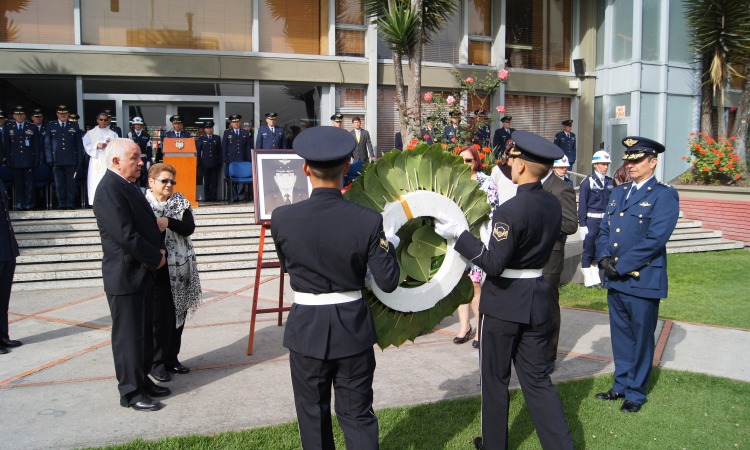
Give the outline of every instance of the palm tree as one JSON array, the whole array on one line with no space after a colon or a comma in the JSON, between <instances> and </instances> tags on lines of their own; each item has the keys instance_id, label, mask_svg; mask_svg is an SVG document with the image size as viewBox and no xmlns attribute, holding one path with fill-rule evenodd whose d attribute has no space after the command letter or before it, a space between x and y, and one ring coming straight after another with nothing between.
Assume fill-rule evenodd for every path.
<instances>
[{"instance_id":1,"label":"palm tree","mask_svg":"<svg viewBox=\"0 0 750 450\"><path fill-rule=\"evenodd\" d=\"M410 142L419 131L421 123L421 70L423 55L423 46L431 44L431 39L458 10L459 5L458 0L360 0L364 7L364 13L376 27L393 56L395 80L397 92L397 103L400 119L400 131L406 143ZM408 91L404 80L402 56L407 56L409 68L408 79Z\"/></svg>"},{"instance_id":2,"label":"palm tree","mask_svg":"<svg viewBox=\"0 0 750 450\"><path fill-rule=\"evenodd\" d=\"M748 53L750 49L750 0L684 0L685 8L685 16L688 26L692 32L691 44L695 48L698 58L707 57L711 59L710 65L704 73L704 84L711 83L717 100L718 118L718 137L722 136L727 132L724 118L724 94L729 74L743 78L745 77L736 71L735 67L744 67L748 61Z\"/></svg>"}]
</instances>

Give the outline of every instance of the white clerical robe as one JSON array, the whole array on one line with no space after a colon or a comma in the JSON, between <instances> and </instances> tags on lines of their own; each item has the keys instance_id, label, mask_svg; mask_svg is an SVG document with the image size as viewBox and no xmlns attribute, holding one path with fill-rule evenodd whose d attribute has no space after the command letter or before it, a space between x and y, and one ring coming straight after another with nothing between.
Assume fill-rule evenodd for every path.
<instances>
[{"instance_id":1,"label":"white clerical robe","mask_svg":"<svg viewBox=\"0 0 750 450\"><path fill-rule=\"evenodd\" d=\"M87 179L88 199L90 205L93 205L94 198L97 186L99 182L106 172L107 166L103 149L96 148L99 143L108 143L118 138L117 134L109 128L105 128L95 127L87 132L83 139L83 143L85 151L90 157Z\"/></svg>"}]
</instances>

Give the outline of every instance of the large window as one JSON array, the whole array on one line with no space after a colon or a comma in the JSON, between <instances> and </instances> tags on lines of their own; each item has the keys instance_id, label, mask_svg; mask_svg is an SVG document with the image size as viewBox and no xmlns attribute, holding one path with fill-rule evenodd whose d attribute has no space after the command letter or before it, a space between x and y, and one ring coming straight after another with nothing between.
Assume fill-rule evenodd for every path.
<instances>
[{"instance_id":1,"label":"large window","mask_svg":"<svg viewBox=\"0 0 750 450\"><path fill-rule=\"evenodd\" d=\"M0 7L4 15L4 22L0 28L0 42L35 44L51 44L70 45L75 44L74 23L74 4L73 0L46 1L42 0L0 0Z\"/></svg>"},{"instance_id":2,"label":"large window","mask_svg":"<svg viewBox=\"0 0 750 450\"><path fill-rule=\"evenodd\" d=\"M693 106L693 98L689 96L668 95L667 100L666 123L666 140L665 145L670 151L663 153L660 158L660 164L663 164L664 170L664 174L663 181L668 182L683 173L689 167L681 157L689 155L689 151L686 145L686 140L689 136L691 129L691 121Z\"/></svg>"},{"instance_id":3,"label":"large window","mask_svg":"<svg viewBox=\"0 0 750 450\"><path fill-rule=\"evenodd\" d=\"M632 59L633 27L633 0L618 0L613 2L613 9L614 11L612 33L612 62L628 61Z\"/></svg>"},{"instance_id":4,"label":"large window","mask_svg":"<svg viewBox=\"0 0 750 450\"><path fill-rule=\"evenodd\" d=\"M506 0L506 57L508 67L531 69L570 72L571 69L572 4L572 0Z\"/></svg>"},{"instance_id":5,"label":"large window","mask_svg":"<svg viewBox=\"0 0 750 450\"><path fill-rule=\"evenodd\" d=\"M469 36L469 50L468 60L469 64L482 65L491 65L492 29L492 0L469 0L468 13L469 28L468 32Z\"/></svg>"},{"instance_id":6,"label":"large window","mask_svg":"<svg viewBox=\"0 0 750 450\"><path fill-rule=\"evenodd\" d=\"M287 53L321 55L328 55L328 2L324 0L259 0L259 43L261 52Z\"/></svg>"},{"instance_id":7,"label":"large window","mask_svg":"<svg viewBox=\"0 0 750 450\"><path fill-rule=\"evenodd\" d=\"M363 4L358 0L334 0L336 4L336 55L343 56L352 56L365 57L365 34L367 27L363 13Z\"/></svg>"},{"instance_id":8,"label":"large window","mask_svg":"<svg viewBox=\"0 0 750 450\"><path fill-rule=\"evenodd\" d=\"M121 0L115 1L81 0L82 42L87 45L214 50L231 51L251 51L252 2L239 2L228 0L219 0L208 2L193 0Z\"/></svg>"},{"instance_id":9,"label":"large window","mask_svg":"<svg viewBox=\"0 0 750 450\"><path fill-rule=\"evenodd\" d=\"M597 25L596 34L596 66L599 67L605 65L605 45L606 23L605 21L607 4L607 0L597 0L597 12L596 21Z\"/></svg>"},{"instance_id":10,"label":"large window","mask_svg":"<svg viewBox=\"0 0 750 450\"><path fill-rule=\"evenodd\" d=\"M684 17L685 8L681 1L670 1L669 6L669 29L668 58L669 62L676 63L689 63L693 62L693 56L692 49L689 45L689 35L687 27L687 22Z\"/></svg>"},{"instance_id":11,"label":"large window","mask_svg":"<svg viewBox=\"0 0 750 450\"><path fill-rule=\"evenodd\" d=\"M269 112L275 112L279 115L275 126L281 126L286 130L288 137L297 130L291 127L297 127L301 130L320 125L320 105L323 87L310 84L273 84L261 83L259 91L260 99L260 110L259 125L265 125L265 114Z\"/></svg>"},{"instance_id":12,"label":"large window","mask_svg":"<svg viewBox=\"0 0 750 450\"><path fill-rule=\"evenodd\" d=\"M662 0L643 0L643 19L642 42L642 54L641 59L648 61L660 61L660 56L661 14Z\"/></svg>"},{"instance_id":13,"label":"large window","mask_svg":"<svg viewBox=\"0 0 750 450\"><path fill-rule=\"evenodd\" d=\"M506 114L513 115L513 128L532 132L538 134L551 141L555 139L555 134L562 130L561 122L570 118L570 98L564 97L532 96L526 95L505 95L505 102Z\"/></svg>"},{"instance_id":14,"label":"large window","mask_svg":"<svg viewBox=\"0 0 750 450\"><path fill-rule=\"evenodd\" d=\"M433 62L455 64L459 64L459 48L461 39L460 18L460 14L455 14L448 22L443 24L441 30L431 36L431 44L423 46L423 60L426 62ZM383 41L379 36L377 47L378 59L392 59L392 51L388 49ZM408 55L404 55L404 59L408 59Z\"/></svg>"}]
</instances>

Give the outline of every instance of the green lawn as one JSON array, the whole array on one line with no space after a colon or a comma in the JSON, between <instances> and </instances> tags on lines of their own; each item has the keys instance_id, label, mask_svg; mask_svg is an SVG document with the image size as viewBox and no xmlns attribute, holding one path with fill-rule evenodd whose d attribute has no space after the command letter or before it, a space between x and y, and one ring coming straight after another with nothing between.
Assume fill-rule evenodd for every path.
<instances>
[{"instance_id":1,"label":"green lawn","mask_svg":"<svg viewBox=\"0 0 750 450\"><path fill-rule=\"evenodd\" d=\"M697 374L655 368L652 374L648 401L638 414L626 414L618 411L622 401L608 402L593 399L594 393L608 390L613 380L610 375L560 383L558 387L577 449L702 449L747 448L750 441L750 384L743 382ZM380 446L382 450L405 450L472 449L471 440L480 434L480 399L475 397L400 408L383 409L377 412L380 423ZM214 435L167 438L154 442L134 441L125 445L105 447L110 450L150 449L155 450L177 449L202 450L214 449L283 450L300 448L296 421L282 425ZM511 392L510 419L510 449L541 449L520 389ZM343 433L335 426L337 448L345 449Z\"/></svg>"},{"instance_id":2,"label":"green lawn","mask_svg":"<svg viewBox=\"0 0 750 450\"><path fill-rule=\"evenodd\" d=\"M750 278L748 270L750 266L750 252L745 250L729 250L725 251L668 255L669 295L660 305L659 317L675 320L750 329ZM607 311L606 291L602 290L587 289L580 285L568 284L561 287L560 298L560 305L573 307Z\"/></svg>"}]
</instances>

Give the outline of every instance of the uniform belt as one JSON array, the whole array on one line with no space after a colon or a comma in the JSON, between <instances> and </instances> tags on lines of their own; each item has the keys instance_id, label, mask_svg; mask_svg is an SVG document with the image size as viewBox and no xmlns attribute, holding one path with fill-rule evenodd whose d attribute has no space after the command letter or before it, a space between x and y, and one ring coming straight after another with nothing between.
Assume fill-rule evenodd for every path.
<instances>
[{"instance_id":1,"label":"uniform belt","mask_svg":"<svg viewBox=\"0 0 750 450\"><path fill-rule=\"evenodd\" d=\"M517 279L524 278L537 278L543 276L543 269L519 269L521 270L513 269L505 269L503 273L499 276L505 278Z\"/></svg>"},{"instance_id":2,"label":"uniform belt","mask_svg":"<svg viewBox=\"0 0 750 450\"><path fill-rule=\"evenodd\" d=\"M308 293L294 292L294 303L305 305L317 306L326 305L331 305L345 303L361 299L362 295L360 290L354 291L316 294Z\"/></svg>"},{"instance_id":3,"label":"uniform belt","mask_svg":"<svg viewBox=\"0 0 750 450\"><path fill-rule=\"evenodd\" d=\"M600 218L600 219L604 217L604 213L587 213L587 217L594 218Z\"/></svg>"}]
</instances>

